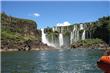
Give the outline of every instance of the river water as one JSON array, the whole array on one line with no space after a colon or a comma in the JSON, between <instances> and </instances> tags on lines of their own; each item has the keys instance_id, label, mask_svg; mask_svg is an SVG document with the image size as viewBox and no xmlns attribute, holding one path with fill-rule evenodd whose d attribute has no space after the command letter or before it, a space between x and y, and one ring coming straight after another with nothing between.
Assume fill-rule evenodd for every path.
<instances>
[{"instance_id":1,"label":"river water","mask_svg":"<svg viewBox=\"0 0 110 73\"><path fill-rule=\"evenodd\" d=\"M97 69L96 62L103 54L103 51L102 50L94 49L69 49L67 50L58 50L42 51L26 51L10 52L2 52L1 55L1 72L4 73L103 73L98 67Z\"/></svg>"}]
</instances>

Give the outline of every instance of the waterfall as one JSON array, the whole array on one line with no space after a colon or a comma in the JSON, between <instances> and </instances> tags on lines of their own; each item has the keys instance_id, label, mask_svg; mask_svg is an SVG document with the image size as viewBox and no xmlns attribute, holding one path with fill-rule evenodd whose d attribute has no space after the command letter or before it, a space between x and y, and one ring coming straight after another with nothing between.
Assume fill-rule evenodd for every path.
<instances>
[{"instance_id":1,"label":"waterfall","mask_svg":"<svg viewBox=\"0 0 110 73\"><path fill-rule=\"evenodd\" d=\"M54 26L52 29L53 33L55 30Z\"/></svg>"},{"instance_id":2,"label":"waterfall","mask_svg":"<svg viewBox=\"0 0 110 73\"><path fill-rule=\"evenodd\" d=\"M44 34L44 29L41 29L42 33L42 43L47 44L49 46L56 47L54 44L49 42L47 38L45 32ZM53 40L53 39L52 38L52 40Z\"/></svg>"},{"instance_id":3,"label":"waterfall","mask_svg":"<svg viewBox=\"0 0 110 73\"><path fill-rule=\"evenodd\" d=\"M48 40L47 40L45 32L44 34L44 29L41 29L42 33L42 43L47 44L48 44Z\"/></svg>"},{"instance_id":4,"label":"waterfall","mask_svg":"<svg viewBox=\"0 0 110 73\"><path fill-rule=\"evenodd\" d=\"M61 32L59 35L59 41L60 47L63 46L63 34Z\"/></svg>"},{"instance_id":5,"label":"waterfall","mask_svg":"<svg viewBox=\"0 0 110 73\"><path fill-rule=\"evenodd\" d=\"M76 43L77 39L77 30L75 30L74 33L74 40Z\"/></svg>"},{"instance_id":6,"label":"waterfall","mask_svg":"<svg viewBox=\"0 0 110 73\"><path fill-rule=\"evenodd\" d=\"M86 39L85 38L85 33L86 35L83 24L80 24L80 30L83 30L82 36L82 40Z\"/></svg>"},{"instance_id":7,"label":"waterfall","mask_svg":"<svg viewBox=\"0 0 110 73\"><path fill-rule=\"evenodd\" d=\"M63 27L61 27L61 34L63 31Z\"/></svg>"},{"instance_id":8,"label":"waterfall","mask_svg":"<svg viewBox=\"0 0 110 73\"><path fill-rule=\"evenodd\" d=\"M78 38L78 33L77 35L78 30L77 29L77 25L75 25L74 28L73 32L74 30L74 42L76 42Z\"/></svg>"},{"instance_id":9,"label":"waterfall","mask_svg":"<svg viewBox=\"0 0 110 73\"><path fill-rule=\"evenodd\" d=\"M75 42L79 40L79 31L77 29L77 25L74 25L73 31L71 32L70 41L71 45L74 41Z\"/></svg>"},{"instance_id":10,"label":"waterfall","mask_svg":"<svg viewBox=\"0 0 110 73\"><path fill-rule=\"evenodd\" d=\"M82 36L82 40L85 40L85 31L84 29Z\"/></svg>"},{"instance_id":11,"label":"waterfall","mask_svg":"<svg viewBox=\"0 0 110 73\"><path fill-rule=\"evenodd\" d=\"M81 30L85 29L83 28L83 24L80 24L80 30Z\"/></svg>"},{"instance_id":12,"label":"waterfall","mask_svg":"<svg viewBox=\"0 0 110 73\"><path fill-rule=\"evenodd\" d=\"M86 26L84 24L80 24L80 25L75 24L75 25L70 26L72 27L65 26L65 27L63 26L57 27L58 26L51 28L52 32L51 30L52 33L44 33L44 29L40 29L42 30L42 41L43 43L48 45L49 46L55 47L56 48L60 48L58 49L68 47L68 44L70 47L71 44L76 42L80 40L85 40L87 38L92 38L92 34L94 34L90 31L87 31Z\"/></svg>"},{"instance_id":13,"label":"waterfall","mask_svg":"<svg viewBox=\"0 0 110 73\"><path fill-rule=\"evenodd\" d=\"M71 31L70 40L71 45L73 42L73 35L74 37L73 31L72 33Z\"/></svg>"},{"instance_id":14,"label":"waterfall","mask_svg":"<svg viewBox=\"0 0 110 73\"><path fill-rule=\"evenodd\" d=\"M77 40L76 41L80 40L79 39L79 30L77 30Z\"/></svg>"}]
</instances>

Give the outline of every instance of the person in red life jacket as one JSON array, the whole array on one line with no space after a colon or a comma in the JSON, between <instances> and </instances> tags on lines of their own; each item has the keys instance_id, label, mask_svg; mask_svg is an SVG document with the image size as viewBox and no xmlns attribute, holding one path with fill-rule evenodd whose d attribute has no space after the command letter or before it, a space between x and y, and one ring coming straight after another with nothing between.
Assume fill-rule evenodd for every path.
<instances>
[{"instance_id":1,"label":"person in red life jacket","mask_svg":"<svg viewBox=\"0 0 110 73\"><path fill-rule=\"evenodd\" d=\"M97 62L97 66L106 73L110 73L110 51L108 51L105 56L102 56Z\"/></svg>"}]
</instances>

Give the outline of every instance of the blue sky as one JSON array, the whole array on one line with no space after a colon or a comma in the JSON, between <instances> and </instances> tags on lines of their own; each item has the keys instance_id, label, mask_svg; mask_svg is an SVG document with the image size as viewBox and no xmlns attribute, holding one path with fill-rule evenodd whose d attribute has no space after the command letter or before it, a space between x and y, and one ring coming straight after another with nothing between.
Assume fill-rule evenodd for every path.
<instances>
[{"instance_id":1,"label":"blue sky","mask_svg":"<svg viewBox=\"0 0 110 73\"><path fill-rule=\"evenodd\" d=\"M44 28L48 26L51 27L58 25L58 23L63 25L65 22L69 24L79 23L83 22L87 22L94 21L101 17L110 15L110 2L108 1L2 1L2 5L1 10L7 13L8 15L17 17L22 18L29 19L33 20L37 22L38 28Z\"/></svg>"}]
</instances>

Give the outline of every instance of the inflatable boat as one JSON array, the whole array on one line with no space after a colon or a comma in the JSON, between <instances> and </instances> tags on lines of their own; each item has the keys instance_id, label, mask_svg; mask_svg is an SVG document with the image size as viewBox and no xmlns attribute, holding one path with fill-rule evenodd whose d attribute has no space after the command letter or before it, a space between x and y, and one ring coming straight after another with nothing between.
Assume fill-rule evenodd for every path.
<instances>
[{"instance_id":1,"label":"inflatable boat","mask_svg":"<svg viewBox=\"0 0 110 73\"><path fill-rule=\"evenodd\" d=\"M97 66L106 73L110 73L110 56L102 56L97 62Z\"/></svg>"}]
</instances>

